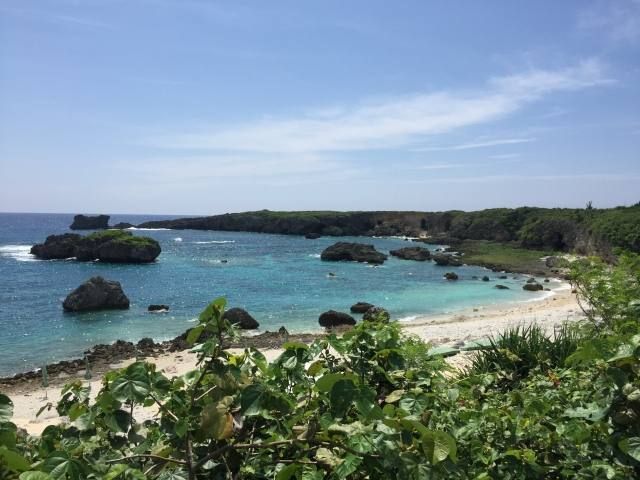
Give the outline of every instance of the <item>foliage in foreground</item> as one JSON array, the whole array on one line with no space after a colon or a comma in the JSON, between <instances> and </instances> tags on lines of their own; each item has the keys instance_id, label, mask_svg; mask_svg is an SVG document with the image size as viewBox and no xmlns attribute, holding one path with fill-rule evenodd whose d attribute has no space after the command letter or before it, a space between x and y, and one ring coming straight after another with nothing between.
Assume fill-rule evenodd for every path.
<instances>
[{"instance_id":1,"label":"foliage in foreground","mask_svg":"<svg viewBox=\"0 0 640 480\"><path fill-rule=\"evenodd\" d=\"M106 479L378 479L382 478L437 479L632 478L640 473L640 339L635 301L640 298L635 257L625 257L613 271L595 265L577 266L574 281L582 297L600 300L591 306L593 322L582 327L581 335L567 333L550 339L533 330L506 333L475 358L479 367L455 378L440 358L430 357L427 345L402 335L396 323L364 322L340 338L332 336L309 345L290 342L272 365L255 349L234 354L221 348L223 337L237 335L223 319L224 299L216 300L201 313L199 325L187 335L199 353L199 368L181 377L168 379L151 364L140 362L107 375L95 401L89 401L88 392L79 382L66 386L57 411L68 416L72 424L48 427L38 439L17 430L11 419L12 404L8 398L0 395L0 478L28 480L101 478ZM599 282L608 279L610 299Z\"/></svg>"}]
</instances>

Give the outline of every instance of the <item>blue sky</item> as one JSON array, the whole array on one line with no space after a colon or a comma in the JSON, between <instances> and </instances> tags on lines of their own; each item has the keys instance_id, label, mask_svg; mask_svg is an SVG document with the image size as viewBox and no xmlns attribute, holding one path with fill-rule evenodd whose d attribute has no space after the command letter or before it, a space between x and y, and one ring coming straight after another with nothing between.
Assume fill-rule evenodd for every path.
<instances>
[{"instance_id":1,"label":"blue sky","mask_svg":"<svg viewBox=\"0 0 640 480\"><path fill-rule=\"evenodd\" d=\"M582 207L589 200L601 208L640 201L640 0L592 1L307 1L86 0L2 1L0 9L0 211L203 214L256 209L421 210L466 209L525 205Z\"/></svg>"}]
</instances>

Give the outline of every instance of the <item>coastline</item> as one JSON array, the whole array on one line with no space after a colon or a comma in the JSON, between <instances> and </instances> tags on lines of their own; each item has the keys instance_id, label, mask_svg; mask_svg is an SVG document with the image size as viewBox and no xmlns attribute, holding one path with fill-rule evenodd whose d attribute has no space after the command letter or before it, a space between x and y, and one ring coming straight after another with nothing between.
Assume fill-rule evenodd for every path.
<instances>
[{"instance_id":1,"label":"coastline","mask_svg":"<svg viewBox=\"0 0 640 480\"><path fill-rule=\"evenodd\" d=\"M404 331L434 345L455 345L493 335L510 326L535 322L551 333L554 327L566 321L575 321L581 319L583 315L570 288L563 284L544 297L522 302L511 302L482 307L470 308L448 313L424 316L420 316L411 321L401 322ZM36 412L50 401L54 406L60 397L60 389L66 383L77 379L90 386L93 396L100 389L103 375L108 371L124 367L138 359L144 359L156 364L158 369L169 376L178 376L196 367L196 356L188 350L186 344L180 344L178 338L168 342L164 342L142 350L138 350L138 355L126 355L126 347L122 356L94 364L91 369L92 376L90 380L85 379L84 361L75 361L75 372L63 371L49 375L49 385L46 389L41 383L41 376L37 373L20 378L2 379L0 389L14 400L14 423L32 434L39 434L47 426L62 420L53 409L44 412L36 419ZM268 332L243 339L243 344L232 344L228 347L233 351L241 351L244 346L257 346L270 362L281 353L280 346L287 340L310 342L323 335L315 333L283 335L277 332ZM463 367L469 354L461 354L447 359L454 367Z\"/></svg>"}]
</instances>

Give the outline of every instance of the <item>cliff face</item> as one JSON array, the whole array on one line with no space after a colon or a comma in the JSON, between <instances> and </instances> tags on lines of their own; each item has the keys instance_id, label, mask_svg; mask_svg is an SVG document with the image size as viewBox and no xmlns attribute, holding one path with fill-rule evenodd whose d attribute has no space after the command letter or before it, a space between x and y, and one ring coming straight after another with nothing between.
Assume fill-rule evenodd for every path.
<instances>
[{"instance_id":1,"label":"cliff face","mask_svg":"<svg viewBox=\"0 0 640 480\"><path fill-rule=\"evenodd\" d=\"M526 207L514 209L491 209L473 212L452 211L440 212L381 211L365 212L273 212L268 210L193 218L146 222L138 227L234 231L301 235L346 236L388 236L399 235L428 237L435 241L450 243L460 240L486 240L500 242L514 242L526 248L556 250L610 256L615 246L640 253L640 204L632 207L619 207L612 209L549 209Z\"/></svg>"}]
</instances>

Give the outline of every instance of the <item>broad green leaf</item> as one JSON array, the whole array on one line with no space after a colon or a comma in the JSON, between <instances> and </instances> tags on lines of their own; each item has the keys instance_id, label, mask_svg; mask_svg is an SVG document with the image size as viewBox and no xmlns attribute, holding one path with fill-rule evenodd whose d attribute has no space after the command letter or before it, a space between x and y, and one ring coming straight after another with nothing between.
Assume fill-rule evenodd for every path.
<instances>
[{"instance_id":1,"label":"broad green leaf","mask_svg":"<svg viewBox=\"0 0 640 480\"><path fill-rule=\"evenodd\" d=\"M142 403L147 397L151 387L145 364L141 362L136 362L125 369L123 373L110 384L111 392L114 398L121 401Z\"/></svg>"},{"instance_id":2,"label":"broad green leaf","mask_svg":"<svg viewBox=\"0 0 640 480\"><path fill-rule=\"evenodd\" d=\"M29 469L30 463L20 454L10 450L4 446L0 446L0 457L6 465L11 471L18 472L22 472Z\"/></svg>"},{"instance_id":3,"label":"broad green leaf","mask_svg":"<svg viewBox=\"0 0 640 480\"><path fill-rule=\"evenodd\" d=\"M204 330L205 326L206 325L199 325L195 327L191 329L190 329L187 335L186 340L188 344L192 345L197 342L197 341Z\"/></svg>"},{"instance_id":4,"label":"broad green leaf","mask_svg":"<svg viewBox=\"0 0 640 480\"><path fill-rule=\"evenodd\" d=\"M625 453L637 461L640 461L640 437L630 437L622 440L618 443L619 448Z\"/></svg>"},{"instance_id":5,"label":"broad green leaf","mask_svg":"<svg viewBox=\"0 0 640 480\"><path fill-rule=\"evenodd\" d=\"M357 382L357 376L353 374L345 373L330 373L323 376L317 380L316 384L316 388L321 392L325 393L331 391L335 383L339 381L348 379L355 383Z\"/></svg>"},{"instance_id":6,"label":"broad green leaf","mask_svg":"<svg viewBox=\"0 0 640 480\"><path fill-rule=\"evenodd\" d=\"M0 394L0 422L5 422L10 421L13 415L13 403L9 397L1 393Z\"/></svg>"},{"instance_id":7,"label":"broad green leaf","mask_svg":"<svg viewBox=\"0 0 640 480\"><path fill-rule=\"evenodd\" d=\"M341 418L345 416L349 408L358 394L358 388L356 387L351 379L346 380L342 379L336 382L333 386L330 393L331 411L333 416Z\"/></svg>"},{"instance_id":8,"label":"broad green leaf","mask_svg":"<svg viewBox=\"0 0 640 480\"><path fill-rule=\"evenodd\" d=\"M601 420L606 417L610 407L601 407L595 403L591 403L585 407L579 407L565 410L565 416L572 418L584 418L591 421L597 421Z\"/></svg>"},{"instance_id":9,"label":"broad green leaf","mask_svg":"<svg viewBox=\"0 0 640 480\"><path fill-rule=\"evenodd\" d=\"M393 403L399 401L405 393L405 389L398 389L400 390L395 390L390 393L390 394L386 396L385 401L387 403Z\"/></svg>"},{"instance_id":10,"label":"broad green leaf","mask_svg":"<svg viewBox=\"0 0 640 480\"><path fill-rule=\"evenodd\" d=\"M289 480L295 476L297 472L301 469L301 465L293 463L293 464L288 465L279 470L274 480Z\"/></svg>"},{"instance_id":11,"label":"broad green leaf","mask_svg":"<svg viewBox=\"0 0 640 480\"><path fill-rule=\"evenodd\" d=\"M49 472L50 476L54 479L67 480L83 480L86 478L88 471L86 464L68 456L65 452L55 452L54 454L46 459L43 465L44 469Z\"/></svg>"},{"instance_id":12,"label":"broad green leaf","mask_svg":"<svg viewBox=\"0 0 640 480\"><path fill-rule=\"evenodd\" d=\"M452 461L456 461L456 444L454 439L448 434L444 432L431 430L422 434L422 442L423 450L430 463L435 464L439 463L449 457L450 457Z\"/></svg>"},{"instance_id":13,"label":"broad green leaf","mask_svg":"<svg viewBox=\"0 0 640 480\"><path fill-rule=\"evenodd\" d=\"M26 471L28 472L24 472L19 476L19 480L52 480L52 477L48 474L44 472L36 471Z\"/></svg>"}]
</instances>

